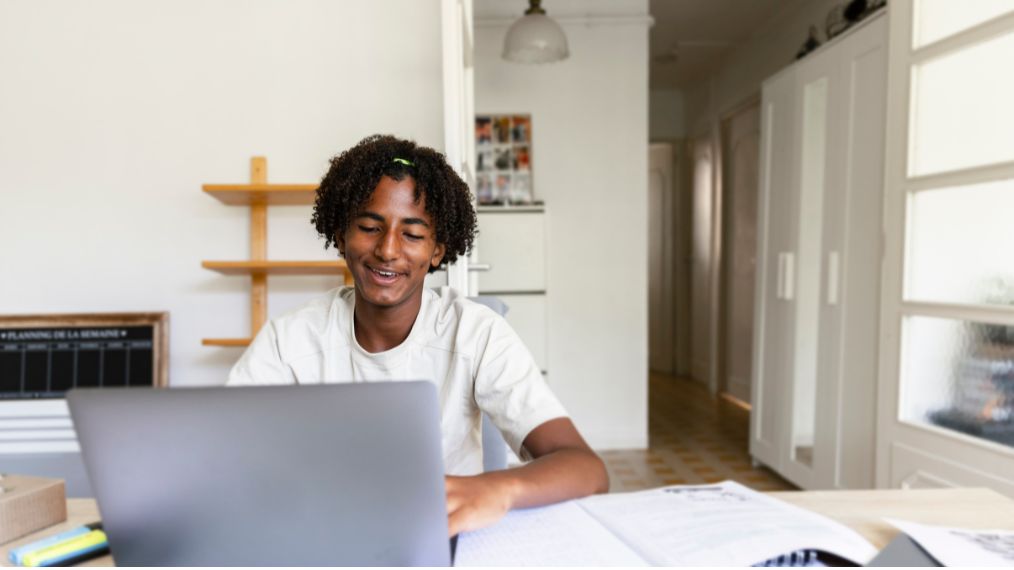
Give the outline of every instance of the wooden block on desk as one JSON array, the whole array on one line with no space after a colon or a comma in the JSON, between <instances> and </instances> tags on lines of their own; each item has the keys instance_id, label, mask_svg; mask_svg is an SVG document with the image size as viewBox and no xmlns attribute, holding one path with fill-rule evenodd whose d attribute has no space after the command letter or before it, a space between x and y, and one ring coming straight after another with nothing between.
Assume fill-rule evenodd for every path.
<instances>
[{"instance_id":1,"label":"wooden block on desk","mask_svg":"<svg viewBox=\"0 0 1014 570\"><path fill-rule=\"evenodd\" d=\"M67 517L64 480L14 475L4 475L0 482L3 491L0 495L0 544L2 544L55 524L65 521Z\"/></svg>"}]
</instances>

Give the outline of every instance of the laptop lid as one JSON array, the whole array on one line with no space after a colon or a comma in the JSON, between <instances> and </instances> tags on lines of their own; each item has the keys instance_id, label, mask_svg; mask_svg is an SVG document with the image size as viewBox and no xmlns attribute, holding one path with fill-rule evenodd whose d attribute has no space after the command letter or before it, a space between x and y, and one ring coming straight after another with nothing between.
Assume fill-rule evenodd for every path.
<instances>
[{"instance_id":1,"label":"laptop lid","mask_svg":"<svg viewBox=\"0 0 1014 570\"><path fill-rule=\"evenodd\" d=\"M942 566L920 546L910 538L902 533L894 539L872 559L865 564L869 567L937 567Z\"/></svg>"},{"instance_id":2,"label":"laptop lid","mask_svg":"<svg viewBox=\"0 0 1014 570\"><path fill-rule=\"evenodd\" d=\"M116 564L130 566L186 566L450 565L438 402L435 388L430 382L386 382L303 386L154 389L133 388L72 390L68 395L69 407Z\"/></svg>"}]
</instances>

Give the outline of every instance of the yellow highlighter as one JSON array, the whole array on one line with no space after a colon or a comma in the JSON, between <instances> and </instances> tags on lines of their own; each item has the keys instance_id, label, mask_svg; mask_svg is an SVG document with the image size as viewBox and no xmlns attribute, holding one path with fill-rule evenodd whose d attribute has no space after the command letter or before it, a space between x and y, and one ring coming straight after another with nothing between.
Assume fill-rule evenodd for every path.
<instances>
[{"instance_id":1,"label":"yellow highlighter","mask_svg":"<svg viewBox=\"0 0 1014 570\"><path fill-rule=\"evenodd\" d=\"M101 554L108 550L108 543L106 535L102 530L94 530L69 540L25 555L22 560L22 565L28 567L39 567L72 564Z\"/></svg>"}]
</instances>

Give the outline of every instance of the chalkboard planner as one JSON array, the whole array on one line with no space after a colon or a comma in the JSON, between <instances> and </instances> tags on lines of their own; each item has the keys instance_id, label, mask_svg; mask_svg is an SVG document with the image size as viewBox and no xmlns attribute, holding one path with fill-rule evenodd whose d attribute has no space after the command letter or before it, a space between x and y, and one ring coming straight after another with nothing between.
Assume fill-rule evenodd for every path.
<instances>
[{"instance_id":1,"label":"chalkboard planner","mask_svg":"<svg viewBox=\"0 0 1014 570\"><path fill-rule=\"evenodd\" d=\"M0 400L63 398L67 390L77 387L167 386L168 312L155 313L127 313L17 316L0 316Z\"/></svg>"}]
</instances>

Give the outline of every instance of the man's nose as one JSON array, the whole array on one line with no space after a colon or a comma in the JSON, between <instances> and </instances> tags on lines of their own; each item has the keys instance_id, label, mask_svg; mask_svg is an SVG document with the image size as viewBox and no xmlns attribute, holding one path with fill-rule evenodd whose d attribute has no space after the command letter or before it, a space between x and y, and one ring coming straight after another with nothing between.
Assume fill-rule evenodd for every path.
<instances>
[{"instance_id":1,"label":"man's nose","mask_svg":"<svg viewBox=\"0 0 1014 570\"><path fill-rule=\"evenodd\" d=\"M374 253L377 258L385 261L394 259L398 257L399 246L396 233L392 231L385 231L377 242Z\"/></svg>"}]
</instances>

